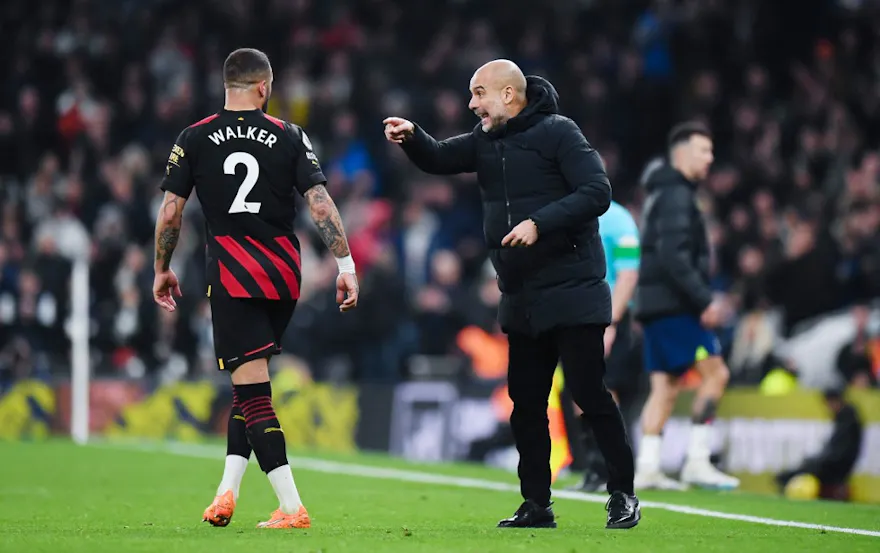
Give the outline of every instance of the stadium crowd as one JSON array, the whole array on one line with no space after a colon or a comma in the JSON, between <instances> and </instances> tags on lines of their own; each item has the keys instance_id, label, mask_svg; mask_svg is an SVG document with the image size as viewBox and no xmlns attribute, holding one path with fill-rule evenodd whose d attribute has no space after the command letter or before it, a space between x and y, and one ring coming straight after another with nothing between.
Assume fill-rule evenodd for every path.
<instances>
[{"instance_id":1,"label":"stadium crowd","mask_svg":"<svg viewBox=\"0 0 880 553\"><path fill-rule=\"evenodd\" d=\"M393 382L405 375L408 358L416 353L438 355L458 352L462 329L480 329L492 336L499 294L482 245L479 196L474 177L438 178L419 173L382 135L381 119L391 114L414 119L439 138L470 130L477 121L467 109L467 82L477 65L502 56L556 84L563 111L577 122L605 160L616 199L638 214L642 197L638 183L645 164L662 152L668 127L685 118L704 119L715 132L716 164L700 195L710 215L717 291L726 295L733 315L725 346L736 353L737 330L772 308L781 308L783 334L815 316L852 306L859 317L880 292L880 21L870 1L657 0L653 1L552 0L544 2L407 0L240 0L173 2L158 0L6 0L0 8L0 36L5 37L0 101L0 379L67 370L70 270L76 261L90 262L92 356L99 374L213 375L215 367L204 281L203 223L193 198L174 265L184 284L180 310L164 313L152 302L152 239L161 172L178 131L223 106L221 66L227 52L242 45L265 49L275 67L274 93L267 111L305 127L323 164L330 192L341 207L362 284L361 306L353 314L339 315L331 291L337 266L301 216L304 269L303 295L284 347L306 360L319 377ZM858 343L841 353L841 371L874 384ZM750 371L734 371L734 381L759 378L767 365L763 356Z\"/></svg>"}]
</instances>

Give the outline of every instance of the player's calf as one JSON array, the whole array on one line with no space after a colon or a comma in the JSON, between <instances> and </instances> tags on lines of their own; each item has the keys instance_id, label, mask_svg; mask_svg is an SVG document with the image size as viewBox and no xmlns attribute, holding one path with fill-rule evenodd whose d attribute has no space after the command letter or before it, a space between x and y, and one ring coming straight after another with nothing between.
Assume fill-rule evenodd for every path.
<instances>
[{"instance_id":1,"label":"player's calf","mask_svg":"<svg viewBox=\"0 0 880 553\"><path fill-rule=\"evenodd\" d=\"M642 436L637 453L636 469L637 473L654 473L660 471L660 453L662 441L661 432L673 409L678 393L678 387L673 376L665 373L656 372L651 374L651 391L643 409L642 418Z\"/></svg>"},{"instance_id":2,"label":"player's calf","mask_svg":"<svg viewBox=\"0 0 880 553\"><path fill-rule=\"evenodd\" d=\"M236 385L235 389L241 403L241 408L252 446L262 470L268 474L277 468L287 464L286 453L286 446L282 430L275 413L271 397L271 384L267 382L254 384Z\"/></svg>"},{"instance_id":3,"label":"player's calf","mask_svg":"<svg viewBox=\"0 0 880 553\"><path fill-rule=\"evenodd\" d=\"M715 418L719 401L723 394L729 377L729 372L723 360L718 356L713 356L697 362L695 366L701 377L701 383L693 406L692 423L688 453L688 461L703 464L708 464L711 453L711 425Z\"/></svg>"},{"instance_id":4,"label":"player's calf","mask_svg":"<svg viewBox=\"0 0 880 553\"><path fill-rule=\"evenodd\" d=\"M224 473L217 491L218 496L223 494L227 491L232 491L234 498L238 499L241 482L246 470L252 450L249 439L244 415L234 391L234 397L233 406L230 412L227 429L227 453Z\"/></svg>"},{"instance_id":5,"label":"player's calf","mask_svg":"<svg viewBox=\"0 0 880 553\"><path fill-rule=\"evenodd\" d=\"M236 380L247 380L248 372L237 379L237 371L233 375L234 388L241 406L251 444L261 468L267 475L279 501L279 511L290 516L298 515L304 509L287 460L285 442L283 432L274 410L271 398L271 386L269 381L243 384ZM263 359L245 365L255 364L262 360L263 367L257 367L256 371L264 371L268 375L267 362Z\"/></svg>"},{"instance_id":6,"label":"player's calf","mask_svg":"<svg viewBox=\"0 0 880 553\"><path fill-rule=\"evenodd\" d=\"M247 467L252 450L248 438L244 415L233 392L233 405L229 415L227 435L227 453L223 475L212 504L204 511L203 520L215 526L224 527L230 523L239 494L241 483Z\"/></svg>"},{"instance_id":7,"label":"player's calf","mask_svg":"<svg viewBox=\"0 0 880 553\"><path fill-rule=\"evenodd\" d=\"M664 475L661 471L662 430L672 411L679 392L676 376L663 372L653 372L651 376L651 391L642 413L642 435L637 452L636 465L635 486L636 490L653 489L678 490L683 489L682 485Z\"/></svg>"},{"instance_id":8,"label":"player's calf","mask_svg":"<svg viewBox=\"0 0 880 553\"><path fill-rule=\"evenodd\" d=\"M703 378L694 404L691 430L686 462L682 470L682 482L697 486L714 489L736 489L739 485L739 480L718 470L711 462L711 425L715 418L719 401L723 394L729 379L729 371L720 356L713 356L697 362L696 367Z\"/></svg>"},{"instance_id":9,"label":"player's calf","mask_svg":"<svg viewBox=\"0 0 880 553\"><path fill-rule=\"evenodd\" d=\"M717 356L713 356L696 363L695 366L701 377L700 386L698 392L698 398L711 398L717 401L722 397L726 389L730 377L729 370L721 357Z\"/></svg>"}]
</instances>

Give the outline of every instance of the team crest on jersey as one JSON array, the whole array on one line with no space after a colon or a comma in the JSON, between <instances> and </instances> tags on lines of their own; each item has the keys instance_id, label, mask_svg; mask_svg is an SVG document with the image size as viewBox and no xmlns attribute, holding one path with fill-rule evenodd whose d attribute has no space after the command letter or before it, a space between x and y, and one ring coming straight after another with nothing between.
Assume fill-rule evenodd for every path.
<instances>
[{"instance_id":1,"label":"team crest on jersey","mask_svg":"<svg viewBox=\"0 0 880 553\"><path fill-rule=\"evenodd\" d=\"M307 150L312 151L313 151L313 146L309 138L303 129L302 131L301 129L301 135L303 143L307 149Z\"/></svg>"}]
</instances>

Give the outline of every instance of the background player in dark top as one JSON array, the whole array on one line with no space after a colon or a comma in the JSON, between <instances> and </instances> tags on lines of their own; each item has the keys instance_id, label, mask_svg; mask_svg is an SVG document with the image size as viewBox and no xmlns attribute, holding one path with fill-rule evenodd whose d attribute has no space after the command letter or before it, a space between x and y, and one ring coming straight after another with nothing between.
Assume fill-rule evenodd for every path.
<instances>
[{"instance_id":1,"label":"background player in dark top","mask_svg":"<svg viewBox=\"0 0 880 553\"><path fill-rule=\"evenodd\" d=\"M299 244L293 232L297 193L303 195L321 236L339 264L337 301L344 312L357 306L358 290L355 269L339 214L324 185L326 181L306 133L297 126L265 115L262 110L270 95L273 75L267 55L255 49L239 49L230 54L224 64L225 105L223 111L202 120L182 131L171 151L161 187L166 192L157 218L154 299L163 308L174 311L181 287L169 264L179 236L184 204L194 187L207 222L207 294L211 302L215 349L220 369L231 372L234 400L228 426L226 467L214 501L202 518L215 526L226 526L232 517L241 481L253 449L281 504L269 520L258 525L271 528L308 528L311 522L298 494L287 459L284 437L272 405L267 359L280 351L279 343L292 315L301 289Z\"/></svg>"},{"instance_id":2,"label":"background player in dark top","mask_svg":"<svg viewBox=\"0 0 880 553\"><path fill-rule=\"evenodd\" d=\"M710 283L710 252L705 219L697 203L697 184L707 177L714 158L711 131L701 123L679 124L671 130L668 142L668 163L655 170L644 184L648 193L642 213L641 259L635 305L635 315L642 325L645 369L650 373L650 393L642 414L642 435L636 463L636 489L681 489L683 484L669 478L661 472L661 432L673 409L680 387L680 376L693 366L700 373L701 382L695 398L687 459L681 472L682 482L708 488L731 489L739 487L739 480L718 470L710 461L711 447L711 425L729 378L729 371L721 355L720 344L713 330L723 322L724 307L713 295Z\"/></svg>"}]
</instances>

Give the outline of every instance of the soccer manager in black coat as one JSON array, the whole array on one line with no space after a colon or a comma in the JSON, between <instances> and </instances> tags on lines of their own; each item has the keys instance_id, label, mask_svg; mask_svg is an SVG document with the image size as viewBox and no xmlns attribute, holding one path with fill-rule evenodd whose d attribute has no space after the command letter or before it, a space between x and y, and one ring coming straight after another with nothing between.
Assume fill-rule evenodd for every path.
<instances>
[{"instance_id":1,"label":"soccer manager in black coat","mask_svg":"<svg viewBox=\"0 0 880 553\"><path fill-rule=\"evenodd\" d=\"M500 527L556 527L550 500L551 471L547 403L555 369L561 357L566 383L583 412L584 422L592 427L610 473L607 528L628 528L636 525L641 514L633 489L634 463L623 420L603 382L604 366L603 335L611 316L610 291L605 278L605 256L598 232L598 218L610 206L611 188L602 161L572 120L558 113L558 93L543 77L526 77L513 62L498 59L479 68L471 79L469 108L481 119L473 131L438 142L411 121L395 117L385 119L385 134L389 141L401 144L408 157L422 170L434 174L477 173L482 199L485 238L502 294L498 320L509 338L508 390L514 406L510 421L520 456L518 472L525 501L512 518L500 521Z\"/></svg>"}]
</instances>

